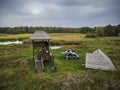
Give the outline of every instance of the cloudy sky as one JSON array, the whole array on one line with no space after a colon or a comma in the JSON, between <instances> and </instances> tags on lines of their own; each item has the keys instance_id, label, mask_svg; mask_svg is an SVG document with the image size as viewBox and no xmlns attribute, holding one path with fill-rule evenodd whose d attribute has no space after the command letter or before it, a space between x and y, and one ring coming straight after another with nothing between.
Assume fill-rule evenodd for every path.
<instances>
[{"instance_id":1,"label":"cloudy sky","mask_svg":"<svg viewBox=\"0 0 120 90\"><path fill-rule=\"evenodd\" d=\"M71 27L75 27L92 26L90 27L97 26L104 26L110 24L117 25L115 24L120 24L120 0L0 0L0 26L27 26L56 26Z\"/></svg>"}]
</instances>

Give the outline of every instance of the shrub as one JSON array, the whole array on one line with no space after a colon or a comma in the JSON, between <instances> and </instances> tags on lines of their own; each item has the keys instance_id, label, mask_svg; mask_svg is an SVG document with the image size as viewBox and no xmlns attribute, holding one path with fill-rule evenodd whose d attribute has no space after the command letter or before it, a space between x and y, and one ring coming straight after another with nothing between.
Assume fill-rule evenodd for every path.
<instances>
[{"instance_id":1,"label":"shrub","mask_svg":"<svg viewBox=\"0 0 120 90\"><path fill-rule=\"evenodd\" d=\"M88 35L87 33L85 37L88 38L94 38L98 36L95 34L88 33Z\"/></svg>"},{"instance_id":2,"label":"shrub","mask_svg":"<svg viewBox=\"0 0 120 90\"><path fill-rule=\"evenodd\" d=\"M118 37L120 37L120 33L118 33Z\"/></svg>"}]
</instances>

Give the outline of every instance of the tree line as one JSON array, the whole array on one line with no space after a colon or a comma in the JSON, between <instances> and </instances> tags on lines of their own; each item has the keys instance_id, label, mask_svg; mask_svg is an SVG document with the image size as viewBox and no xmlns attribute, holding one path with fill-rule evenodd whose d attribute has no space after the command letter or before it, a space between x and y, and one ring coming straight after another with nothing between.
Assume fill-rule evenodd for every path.
<instances>
[{"instance_id":1,"label":"tree line","mask_svg":"<svg viewBox=\"0 0 120 90\"><path fill-rule=\"evenodd\" d=\"M93 27L95 28L87 27L76 28L62 27L46 27L38 26L34 27L30 26L31 27L26 26L14 27L0 27L0 33L9 34L17 34L28 33L32 33L36 31L37 30L43 30L49 33L84 33L82 34L91 33L96 34L98 36L118 36L120 32L120 24L116 25L110 25L99 27Z\"/></svg>"},{"instance_id":2,"label":"tree line","mask_svg":"<svg viewBox=\"0 0 120 90\"><path fill-rule=\"evenodd\" d=\"M95 33L96 31L97 36L118 36L119 35L120 37L120 24L119 24L116 26L108 25L104 27L94 27L96 28Z\"/></svg>"},{"instance_id":3,"label":"tree line","mask_svg":"<svg viewBox=\"0 0 120 90\"><path fill-rule=\"evenodd\" d=\"M19 27L12 27L14 28L10 27L0 27L0 33L13 34L17 34L28 33L32 33L36 31L37 30L43 30L49 33L75 33L80 32L75 28L71 28L57 27L44 27L38 26L34 27L30 26L31 27L25 26L21 26Z\"/></svg>"}]
</instances>

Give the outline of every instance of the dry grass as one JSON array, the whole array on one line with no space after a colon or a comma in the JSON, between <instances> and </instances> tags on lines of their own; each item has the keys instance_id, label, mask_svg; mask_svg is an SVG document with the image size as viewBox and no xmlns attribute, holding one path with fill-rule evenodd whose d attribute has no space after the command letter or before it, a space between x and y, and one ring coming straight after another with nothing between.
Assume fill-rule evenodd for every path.
<instances>
[{"instance_id":1,"label":"dry grass","mask_svg":"<svg viewBox=\"0 0 120 90\"><path fill-rule=\"evenodd\" d=\"M78 41L84 39L85 35L86 34L72 33L52 33L48 34L52 37L52 40L58 40L71 41L71 40L74 41ZM12 34L0 34L0 40L4 41L5 40L10 40L23 39L27 39L32 35L30 34L14 34L16 35Z\"/></svg>"},{"instance_id":2,"label":"dry grass","mask_svg":"<svg viewBox=\"0 0 120 90\"><path fill-rule=\"evenodd\" d=\"M15 39L28 38L29 38L31 34L0 34L0 40L4 40L9 39L7 40L11 39L13 39L11 40Z\"/></svg>"},{"instance_id":3,"label":"dry grass","mask_svg":"<svg viewBox=\"0 0 120 90\"><path fill-rule=\"evenodd\" d=\"M71 40L74 41L78 41L82 39L84 39L85 35L86 34L80 34L70 33L68 34L64 33L66 34L61 34L57 35L51 34L52 40L58 40L71 41Z\"/></svg>"}]
</instances>

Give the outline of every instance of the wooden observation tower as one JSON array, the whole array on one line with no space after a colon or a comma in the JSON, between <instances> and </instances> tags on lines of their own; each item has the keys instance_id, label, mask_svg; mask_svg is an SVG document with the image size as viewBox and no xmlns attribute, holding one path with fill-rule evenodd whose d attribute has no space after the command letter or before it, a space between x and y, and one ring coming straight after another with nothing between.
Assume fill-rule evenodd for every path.
<instances>
[{"instance_id":1,"label":"wooden observation tower","mask_svg":"<svg viewBox=\"0 0 120 90\"><path fill-rule=\"evenodd\" d=\"M54 58L52 54L50 53L49 44L49 40L51 39L46 32L42 31L37 31L39 30L35 31L35 34L34 32L30 38L31 41L32 39L33 51L33 57L35 64L35 70L39 73L43 72L45 65L49 64L52 65L54 64Z\"/></svg>"}]
</instances>

